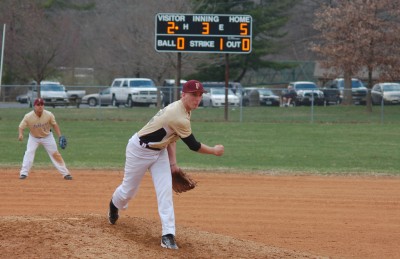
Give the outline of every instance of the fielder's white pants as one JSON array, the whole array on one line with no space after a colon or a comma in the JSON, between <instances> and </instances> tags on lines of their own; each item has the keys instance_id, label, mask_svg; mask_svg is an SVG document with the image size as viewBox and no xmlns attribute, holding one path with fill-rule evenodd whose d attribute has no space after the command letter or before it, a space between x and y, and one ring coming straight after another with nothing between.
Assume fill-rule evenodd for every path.
<instances>
[{"instance_id":1,"label":"fielder's white pants","mask_svg":"<svg viewBox=\"0 0 400 259\"><path fill-rule=\"evenodd\" d=\"M158 210L162 226L162 235L171 234L175 235L175 220L173 203L172 184L172 179L167 148L160 151L148 149L140 145L138 137L136 133L128 142L126 150L126 159L124 173L124 177L122 183L115 191L112 198L113 204L119 209L123 210L127 209L129 201L137 194L141 181L148 169L152 177L156 193L158 205Z\"/></svg>"},{"instance_id":2,"label":"fielder's white pants","mask_svg":"<svg viewBox=\"0 0 400 259\"><path fill-rule=\"evenodd\" d=\"M28 175L34 161L36 151L39 145L43 145L49 156L53 164L60 173L64 176L69 174L69 172L60 153L58 152L56 143L52 133L50 132L48 136L43 138L39 138L33 137L30 133L27 142L27 148L24 155L22 166L20 171L20 175Z\"/></svg>"}]
</instances>

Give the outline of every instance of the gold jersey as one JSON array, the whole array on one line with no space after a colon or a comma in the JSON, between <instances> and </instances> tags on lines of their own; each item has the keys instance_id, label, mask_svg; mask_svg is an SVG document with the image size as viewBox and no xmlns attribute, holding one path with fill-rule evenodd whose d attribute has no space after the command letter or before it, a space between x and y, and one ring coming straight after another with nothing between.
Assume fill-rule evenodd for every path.
<instances>
[{"instance_id":1,"label":"gold jersey","mask_svg":"<svg viewBox=\"0 0 400 259\"><path fill-rule=\"evenodd\" d=\"M153 148L162 149L167 147L171 143L176 141L180 138L185 138L191 135L192 131L190 121L191 113L186 111L182 101L178 99L178 101L172 103L161 110L141 129L138 133L139 138L148 144L149 147Z\"/></svg>"},{"instance_id":2,"label":"gold jersey","mask_svg":"<svg viewBox=\"0 0 400 259\"><path fill-rule=\"evenodd\" d=\"M48 136L53 125L56 125L56 122L55 117L50 111L44 110L41 116L39 118L34 111L32 111L26 114L23 119L19 125L19 129L20 128L24 129L28 127L32 136L38 138L42 138Z\"/></svg>"}]
</instances>

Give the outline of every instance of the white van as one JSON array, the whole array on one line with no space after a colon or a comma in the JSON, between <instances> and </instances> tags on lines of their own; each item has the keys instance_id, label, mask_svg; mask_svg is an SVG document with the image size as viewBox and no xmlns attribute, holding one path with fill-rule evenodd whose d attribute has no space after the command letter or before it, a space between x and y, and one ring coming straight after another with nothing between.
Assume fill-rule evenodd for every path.
<instances>
[{"instance_id":1,"label":"white van","mask_svg":"<svg viewBox=\"0 0 400 259\"><path fill-rule=\"evenodd\" d=\"M112 104L114 106L118 106L122 104L129 107L136 106L144 106L157 105L157 88L152 80L147 78L115 78L112 83L110 88L111 92Z\"/></svg>"},{"instance_id":2,"label":"white van","mask_svg":"<svg viewBox=\"0 0 400 259\"><path fill-rule=\"evenodd\" d=\"M46 81L42 81L40 87L40 95L44 102L46 106L53 106L51 107L60 106L68 106L69 102L68 95L66 90L64 86L58 82ZM32 90L27 91L27 102L29 107L33 107L33 102L38 96L38 87L35 82L32 85Z\"/></svg>"}]
</instances>

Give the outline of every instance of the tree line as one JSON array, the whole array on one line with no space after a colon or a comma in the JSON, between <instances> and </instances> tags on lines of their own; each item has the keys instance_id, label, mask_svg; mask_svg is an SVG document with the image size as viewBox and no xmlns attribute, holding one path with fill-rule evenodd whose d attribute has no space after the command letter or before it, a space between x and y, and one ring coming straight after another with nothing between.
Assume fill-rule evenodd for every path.
<instances>
[{"instance_id":1,"label":"tree line","mask_svg":"<svg viewBox=\"0 0 400 259\"><path fill-rule=\"evenodd\" d=\"M186 13L247 14L253 16L253 40L252 53L247 55L232 55L230 59L230 77L232 81L242 81L248 71L256 72L265 68L280 70L295 66L290 62L282 62L287 58L297 60L319 60L327 67L334 68L336 75L345 75L347 79L366 67L370 73L376 70L381 71L381 80L391 80L398 79L399 45L399 21L400 3L396 0L355 0L351 1L339 0L244 0L240 1L226 0L217 1L211 0L165 0L161 2L156 0L117 0L113 1L101 0L1 0L0 5L0 22L7 25L4 61L3 83L25 83L31 80L39 82L50 77L60 77L60 67L72 72L76 68L92 68L94 72L92 84L108 85L114 77L149 77L159 83L166 78L175 78L177 66L177 53L157 53L154 48L155 13ZM224 81L224 55L192 54L182 53L181 75L185 78L196 78L200 80L215 81ZM77 83L72 75L67 83L72 85Z\"/></svg>"}]
</instances>

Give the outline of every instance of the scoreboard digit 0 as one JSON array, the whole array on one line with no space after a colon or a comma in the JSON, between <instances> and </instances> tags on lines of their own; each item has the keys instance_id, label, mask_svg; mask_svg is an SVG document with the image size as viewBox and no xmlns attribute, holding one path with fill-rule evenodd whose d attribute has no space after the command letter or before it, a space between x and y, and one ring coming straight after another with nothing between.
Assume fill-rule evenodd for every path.
<instances>
[{"instance_id":1,"label":"scoreboard digit 0","mask_svg":"<svg viewBox=\"0 0 400 259\"><path fill-rule=\"evenodd\" d=\"M252 35L252 17L248 15L193 14L157 13L155 17L156 30L155 31L155 50L161 52L209 52L247 54L251 53Z\"/></svg>"}]
</instances>

